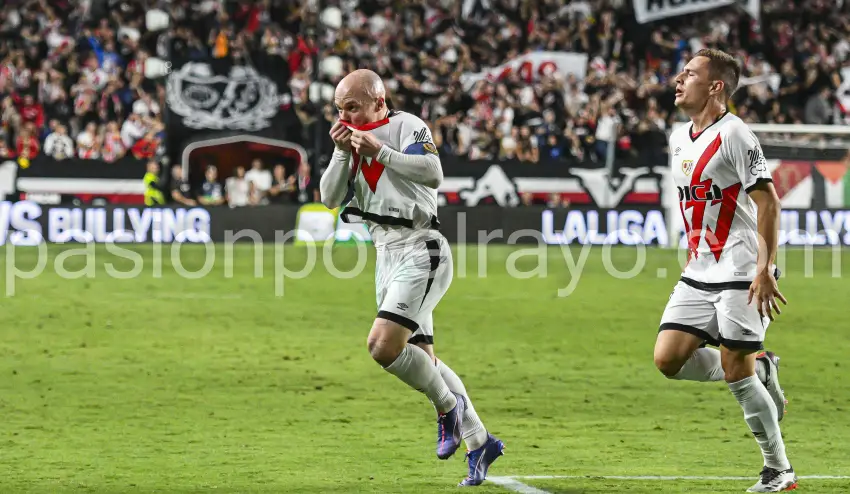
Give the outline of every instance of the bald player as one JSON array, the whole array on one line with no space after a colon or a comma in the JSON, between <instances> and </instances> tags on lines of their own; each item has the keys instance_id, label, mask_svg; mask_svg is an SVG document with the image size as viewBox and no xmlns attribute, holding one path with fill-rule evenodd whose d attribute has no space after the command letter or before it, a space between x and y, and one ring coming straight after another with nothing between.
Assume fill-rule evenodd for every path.
<instances>
[{"instance_id":1,"label":"bald player","mask_svg":"<svg viewBox=\"0 0 850 494\"><path fill-rule=\"evenodd\" d=\"M378 311L367 340L368 350L375 361L414 390L424 393L436 409L438 416L437 457L446 460L454 454L463 439L467 445L468 476L459 485L466 486L480 485L484 481L489 467L503 452L504 444L485 429L472 404L460 377L434 354L433 311L450 286L453 275L451 251L446 240L438 230L437 189L443 178L440 159L427 125L415 115L388 109L384 86L379 76L370 70L357 70L346 76L336 88L335 103L341 117L329 132L336 146L332 159L320 182L322 203L329 208L340 207L353 180L354 196L339 215L347 223L366 223L377 251L376 286Z\"/></svg>"}]
</instances>

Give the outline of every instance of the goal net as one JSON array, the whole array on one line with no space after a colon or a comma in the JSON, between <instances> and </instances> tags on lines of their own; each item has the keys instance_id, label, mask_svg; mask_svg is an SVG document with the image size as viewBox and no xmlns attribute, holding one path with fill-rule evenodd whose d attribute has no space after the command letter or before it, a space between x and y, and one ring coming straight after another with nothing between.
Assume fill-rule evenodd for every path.
<instances>
[{"instance_id":1,"label":"goal net","mask_svg":"<svg viewBox=\"0 0 850 494\"><path fill-rule=\"evenodd\" d=\"M783 211L780 224L780 245L835 245L850 246L850 156L850 126L810 125L750 124L749 126L758 137L763 149ZM685 248L684 227L678 205L678 199L672 180L668 180L668 186L665 190L664 199L671 247ZM688 124L679 123L675 127Z\"/></svg>"}]
</instances>

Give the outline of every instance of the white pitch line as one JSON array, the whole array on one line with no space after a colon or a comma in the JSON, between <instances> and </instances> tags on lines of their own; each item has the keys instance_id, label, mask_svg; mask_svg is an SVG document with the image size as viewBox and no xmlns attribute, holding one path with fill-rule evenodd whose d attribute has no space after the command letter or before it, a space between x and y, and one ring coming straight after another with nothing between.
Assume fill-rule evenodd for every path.
<instances>
[{"instance_id":1,"label":"white pitch line","mask_svg":"<svg viewBox=\"0 0 850 494\"><path fill-rule=\"evenodd\" d=\"M517 480L513 477L488 477L487 480L492 483L499 485L510 491L522 494L552 494L548 491L542 490L525 484Z\"/></svg>"},{"instance_id":2,"label":"white pitch line","mask_svg":"<svg viewBox=\"0 0 850 494\"><path fill-rule=\"evenodd\" d=\"M757 476L746 477L740 476L622 476L572 475L530 476L518 475L520 476L500 477L504 479L522 479L526 480L541 479L594 479L617 480L641 480L664 481L689 480L722 481L754 480L758 478ZM799 480L845 480L850 479L850 476L813 475L807 476L798 476Z\"/></svg>"},{"instance_id":3,"label":"white pitch line","mask_svg":"<svg viewBox=\"0 0 850 494\"><path fill-rule=\"evenodd\" d=\"M551 494L550 492L523 483L516 479L528 480L541 479L586 479L625 480L673 481L687 480L702 481L751 481L758 477L712 476L604 476L582 475L545 475L541 476L529 475L514 476L490 477L487 480L510 491L522 494ZM801 480L848 480L850 476L815 475L797 477Z\"/></svg>"}]
</instances>

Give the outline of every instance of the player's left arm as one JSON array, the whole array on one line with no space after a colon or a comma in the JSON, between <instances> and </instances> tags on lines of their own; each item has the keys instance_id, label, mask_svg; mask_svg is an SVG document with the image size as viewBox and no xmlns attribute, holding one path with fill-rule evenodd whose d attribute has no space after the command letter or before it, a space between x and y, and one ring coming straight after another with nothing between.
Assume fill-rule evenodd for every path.
<instances>
[{"instance_id":1,"label":"player's left arm","mask_svg":"<svg viewBox=\"0 0 850 494\"><path fill-rule=\"evenodd\" d=\"M403 152L396 151L384 144L378 154L378 161L396 172L412 181L426 186L435 189L440 185L443 179L443 175L440 158L436 153L436 147L431 143L415 143L406 147ZM429 145L433 150L425 149Z\"/></svg>"},{"instance_id":2,"label":"player's left arm","mask_svg":"<svg viewBox=\"0 0 850 494\"><path fill-rule=\"evenodd\" d=\"M773 321L772 310L781 313L776 298L787 304L787 301L778 289L777 281L773 275L773 267L778 249L778 237L781 209L781 203L774 187L769 169L758 139L748 127L742 127L729 133L726 140L728 157L734 163L740 179L747 193L757 206L758 257L756 274L749 291L749 301L756 300L760 315L766 315Z\"/></svg>"}]
</instances>

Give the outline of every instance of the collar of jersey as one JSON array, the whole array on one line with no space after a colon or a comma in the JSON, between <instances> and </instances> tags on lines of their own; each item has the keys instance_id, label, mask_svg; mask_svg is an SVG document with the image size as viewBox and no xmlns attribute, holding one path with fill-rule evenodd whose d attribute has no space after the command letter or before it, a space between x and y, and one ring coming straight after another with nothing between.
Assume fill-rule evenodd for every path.
<instances>
[{"instance_id":1,"label":"collar of jersey","mask_svg":"<svg viewBox=\"0 0 850 494\"><path fill-rule=\"evenodd\" d=\"M350 129L354 130L365 131L369 131L380 127L389 123L390 119L395 113L394 111L390 110L388 113L386 118L373 122L367 123L361 126L357 126L347 121L342 120L338 121Z\"/></svg>"}]
</instances>

